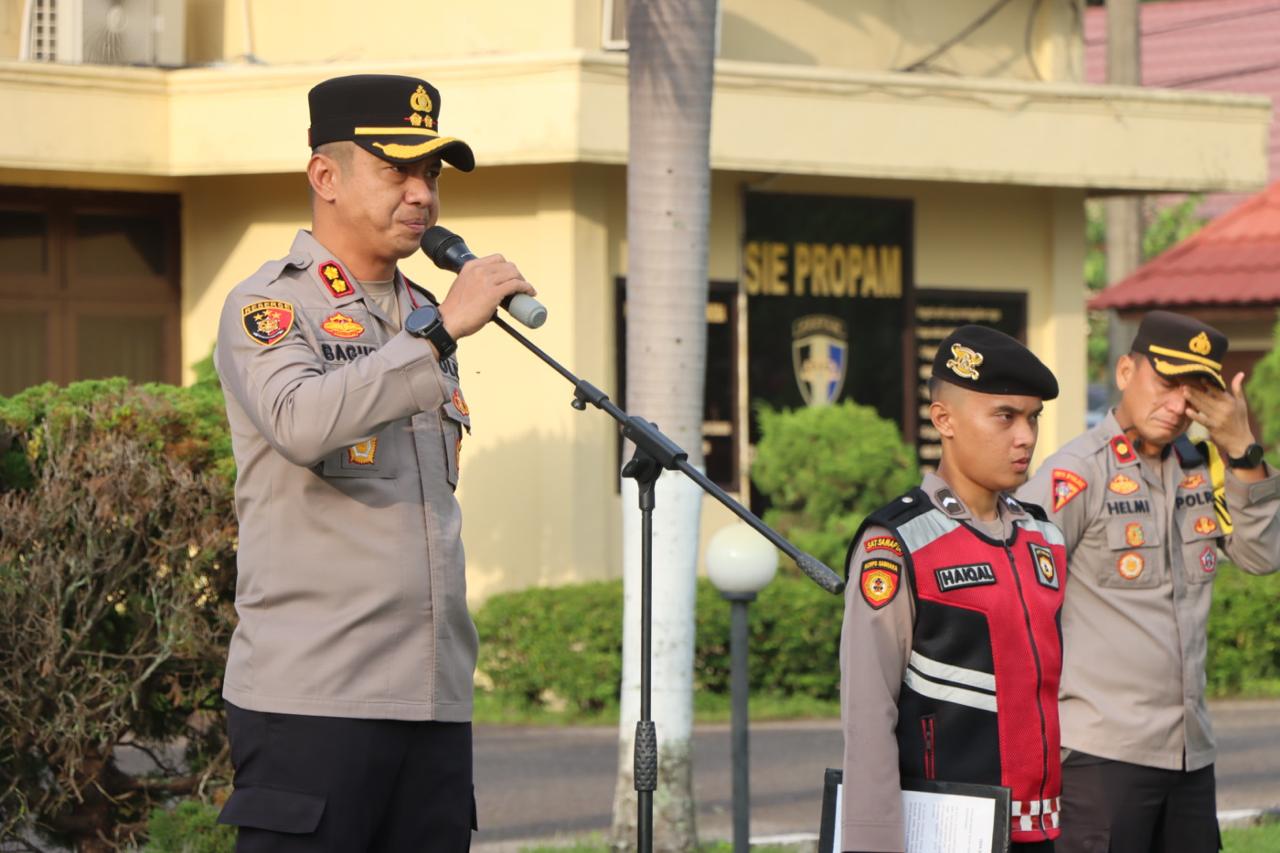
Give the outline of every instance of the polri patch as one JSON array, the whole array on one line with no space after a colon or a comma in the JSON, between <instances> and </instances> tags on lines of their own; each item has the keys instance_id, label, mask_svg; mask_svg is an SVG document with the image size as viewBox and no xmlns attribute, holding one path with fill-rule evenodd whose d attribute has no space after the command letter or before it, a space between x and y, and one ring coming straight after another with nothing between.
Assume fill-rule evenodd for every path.
<instances>
[{"instance_id":1,"label":"polri patch","mask_svg":"<svg viewBox=\"0 0 1280 853\"><path fill-rule=\"evenodd\" d=\"M1139 547L1146 544L1145 534L1141 523L1137 522L1131 522L1126 524L1125 531L1125 540L1127 545L1131 547Z\"/></svg>"},{"instance_id":2,"label":"polri patch","mask_svg":"<svg viewBox=\"0 0 1280 853\"><path fill-rule=\"evenodd\" d=\"M1211 573L1216 569L1217 561L1217 556L1216 551L1213 546L1207 546L1201 554L1199 559L1202 570L1206 573Z\"/></svg>"},{"instance_id":3,"label":"polri patch","mask_svg":"<svg viewBox=\"0 0 1280 853\"><path fill-rule=\"evenodd\" d=\"M895 537L889 536L875 536L867 538L862 544L863 549L869 553L877 551L887 551L899 557L903 557L903 550L901 544Z\"/></svg>"},{"instance_id":4,"label":"polri patch","mask_svg":"<svg viewBox=\"0 0 1280 853\"><path fill-rule=\"evenodd\" d=\"M1067 504L1086 489L1088 485L1086 480L1075 472L1064 469L1053 469L1052 478L1053 512L1058 512Z\"/></svg>"},{"instance_id":5,"label":"polri patch","mask_svg":"<svg viewBox=\"0 0 1280 853\"><path fill-rule=\"evenodd\" d=\"M335 261L329 260L319 266L319 273L322 281L331 294L337 298L347 297L353 293L353 289L339 265Z\"/></svg>"},{"instance_id":6,"label":"polri patch","mask_svg":"<svg viewBox=\"0 0 1280 853\"><path fill-rule=\"evenodd\" d=\"M1110 445L1116 460L1121 464L1131 464L1137 461L1137 457L1129 440L1124 435L1119 435L1110 440Z\"/></svg>"},{"instance_id":7,"label":"polri patch","mask_svg":"<svg viewBox=\"0 0 1280 853\"><path fill-rule=\"evenodd\" d=\"M341 312L335 312L325 319L320 325L323 330L336 337L346 339L351 339L359 337L364 333L365 327L355 319Z\"/></svg>"},{"instance_id":8,"label":"polri patch","mask_svg":"<svg viewBox=\"0 0 1280 853\"><path fill-rule=\"evenodd\" d=\"M347 448L348 463L355 465L371 465L375 464L378 440L376 436Z\"/></svg>"},{"instance_id":9,"label":"polri patch","mask_svg":"<svg viewBox=\"0 0 1280 853\"><path fill-rule=\"evenodd\" d=\"M1194 526L1195 531L1200 534L1207 535L1215 532L1218 528L1218 524L1216 520L1210 516L1202 516L1196 519Z\"/></svg>"},{"instance_id":10,"label":"polri patch","mask_svg":"<svg viewBox=\"0 0 1280 853\"><path fill-rule=\"evenodd\" d=\"M889 560L874 558L864 561L861 568L860 583L861 594L868 605L877 610L888 604L895 596L899 587L899 566Z\"/></svg>"},{"instance_id":11,"label":"polri patch","mask_svg":"<svg viewBox=\"0 0 1280 853\"><path fill-rule=\"evenodd\" d=\"M958 589L986 585L994 585L997 581L992 566L987 563L940 568L935 570L936 581L941 592L948 592Z\"/></svg>"},{"instance_id":12,"label":"polri patch","mask_svg":"<svg viewBox=\"0 0 1280 853\"><path fill-rule=\"evenodd\" d=\"M1122 495L1128 495L1138 491L1140 487L1137 481L1122 473L1117 473L1108 484L1108 489L1113 492Z\"/></svg>"},{"instance_id":13,"label":"polri patch","mask_svg":"<svg viewBox=\"0 0 1280 853\"><path fill-rule=\"evenodd\" d=\"M293 307L289 302L267 300L253 303L242 309L242 323L246 334L257 343L263 346L271 346L285 337L293 325L295 314Z\"/></svg>"},{"instance_id":14,"label":"polri patch","mask_svg":"<svg viewBox=\"0 0 1280 853\"><path fill-rule=\"evenodd\" d=\"M1198 488L1206 483L1203 474L1196 473L1188 476L1181 481L1180 488L1189 490Z\"/></svg>"},{"instance_id":15,"label":"polri patch","mask_svg":"<svg viewBox=\"0 0 1280 853\"><path fill-rule=\"evenodd\" d=\"M462 416L470 416L470 411L462 394L459 388L454 388L451 399L454 406Z\"/></svg>"},{"instance_id":16,"label":"polri patch","mask_svg":"<svg viewBox=\"0 0 1280 853\"><path fill-rule=\"evenodd\" d=\"M1033 560L1037 570L1037 580L1043 585L1055 590L1060 588L1060 579L1053 553L1051 548L1035 543L1028 543Z\"/></svg>"}]
</instances>

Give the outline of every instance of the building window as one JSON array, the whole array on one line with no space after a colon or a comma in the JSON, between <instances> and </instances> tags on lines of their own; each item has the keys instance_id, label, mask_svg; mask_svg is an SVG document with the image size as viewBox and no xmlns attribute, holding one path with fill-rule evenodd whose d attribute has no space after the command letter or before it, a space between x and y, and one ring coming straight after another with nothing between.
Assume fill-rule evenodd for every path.
<instances>
[{"instance_id":1,"label":"building window","mask_svg":"<svg viewBox=\"0 0 1280 853\"><path fill-rule=\"evenodd\" d=\"M726 491L736 492L740 486L738 383L738 286L736 282L713 282L709 286L707 310L707 337L702 444L705 472L710 479ZM626 367L625 278L617 278L616 283L617 397L626 409L625 379ZM623 443L619 440L619 455Z\"/></svg>"},{"instance_id":2,"label":"building window","mask_svg":"<svg viewBox=\"0 0 1280 853\"><path fill-rule=\"evenodd\" d=\"M180 378L179 207L174 196L35 190L0 188L0 312L8 332L0 341L0 395L8 395L47 380L63 384L74 380L123 376L138 382L162 381L176 384Z\"/></svg>"}]
</instances>

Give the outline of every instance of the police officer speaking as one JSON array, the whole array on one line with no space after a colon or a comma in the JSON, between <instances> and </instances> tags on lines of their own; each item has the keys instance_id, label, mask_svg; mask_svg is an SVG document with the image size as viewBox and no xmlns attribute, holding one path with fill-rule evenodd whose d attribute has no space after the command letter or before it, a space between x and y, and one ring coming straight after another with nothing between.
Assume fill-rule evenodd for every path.
<instances>
[{"instance_id":1,"label":"police officer speaking","mask_svg":"<svg viewBox=\"0 0 1280 853\"><path fill-rule=\"evenodd\" d=\"M964 326L942 341L932 367L930 413L942 440L941 466L915 489L869 516L849 549L849 582L841 640L843 757L842 851L903 851L905 846L901 786L902 778L1001 785L1012 789L1010 835L1014 851L1050 851L1058 833L1059 759L1057 692L1061 653L1057 622L1062 600L1065 557L1061 535L1038 507L1022 504L1007 493L1024 482L1036 443L1042 401L1057 397L1058 383L1048 368L1013 338L982 326Z\"/></svg>"},{"instance_id":2,"label":"police officer speaking","mask_svg":"<svg viewBox=\"0 0 1280 853\"><path fill-rule=\"evenodd\" d=\"M477 636L466 607L460 511L453 493L459 478L459 450L471 424L454 352L456 342L483 327L506 296L535 292L516 267L497 254L466 263L440 304L396 269L438 218L441 161L467 172L475 166L469 146L440 132L440 93L423 79L359 74L327 80L309 92L311 156L306 170L311 192L313 228L299 232L286 257L268 262L229 293L221 316L215 360L225 393L237 469L236 504L240 536L236 600L239 622L230 644L224 687L235 787L220 820L238 826L238 851L452 851L468 849L474 821L470 719Z\"/></svg>"},{"instance_id":3,"label":"police officer speaking","mask_svg":"<svg viewBox=\"0 0 1280 853\"><path fill-rule=\"evenodd\" d=\"M1018 495L1044 506L1064 533L1070 570L1062 621L1065 649L1060 708L1064 751L1063 833L1058 851L1101 853L1208 853L1219 849L1213 766L1214 746L1204 695L1207 616L1221 548L1244 571L1257 575L1280 569L1280 478L1265 465L1250 429L1240 373L1228 385L1221 372L1227 337L1202 322L1170 312L1153 311L1143 319L1129 354L1120 358L1115 372L1122 399L1104 421L1051 456ZM1185 433L1192 421L1206 428L1210 441L1194 446Z\"/></svg>"}]
</instances>

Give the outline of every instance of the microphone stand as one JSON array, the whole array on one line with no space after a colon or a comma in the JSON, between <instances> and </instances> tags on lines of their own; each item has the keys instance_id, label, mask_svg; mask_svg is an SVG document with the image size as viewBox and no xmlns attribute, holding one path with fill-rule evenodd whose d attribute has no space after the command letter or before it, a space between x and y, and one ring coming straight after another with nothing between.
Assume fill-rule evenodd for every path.
<instances>
[{"instance_id":1,"label":"microphone stand","mask_svg":"<svg viewBox=\"0 0 1280 853\"><path fill-rule=\"evenodd\" d=\"M635 452L622 468L622 476L635 479L639 487L639 505L642 519L641 650L640 718L636 726L633 768L638 814L638 848L641 853L651 853L653 841L653 795L657 786L658 757L656 729L651 716L652 520L655 503L655 484L663 469L680 471L708 494L714 497L791 558L804 573L825 590L837 595L844 589L844 581L822 562L798 549L754 515L688 462L688 454L659 430L655 424L627 413L611 402L601 390L570 372L501 318L496 316L491 320L574 386L573 408L583 412L589 404L605 412L616 421L623 436L635 444Z\"/></svg>"}]
</instances>

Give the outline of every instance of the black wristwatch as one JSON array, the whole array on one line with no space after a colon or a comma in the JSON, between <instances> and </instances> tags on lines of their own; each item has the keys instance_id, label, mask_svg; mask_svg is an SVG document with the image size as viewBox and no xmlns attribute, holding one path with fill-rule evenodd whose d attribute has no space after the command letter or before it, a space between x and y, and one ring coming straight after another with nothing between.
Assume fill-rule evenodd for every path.
<instances>
[{"instance_id":1,"label":"black wristwatch","mask_svg":"<svg viewBox=\"0 0 1280 853\"><path fill-rule=\"evenodd\" d=\"M446 329L437 306L427 305L415 309L405 318L404 329L410 334L428 341L434 345L442 361L452 354L456 348L456 342Z\"/></svg>"},{"instance_id":2,"label":"black wristwatch","mask_svg":"<svg viewBox=\"0 0 1280 853\"><path fill-rule=\"evenodd\" d=\"M1234 469L1238 468L1249 469L1255 468L1259 466L1263 460L1264 450L1263 445L1256 443L1250 444L1243 455L1239 457L1226 456L1226 460L1227 466Z\"/></svg>"}]
</instances>

